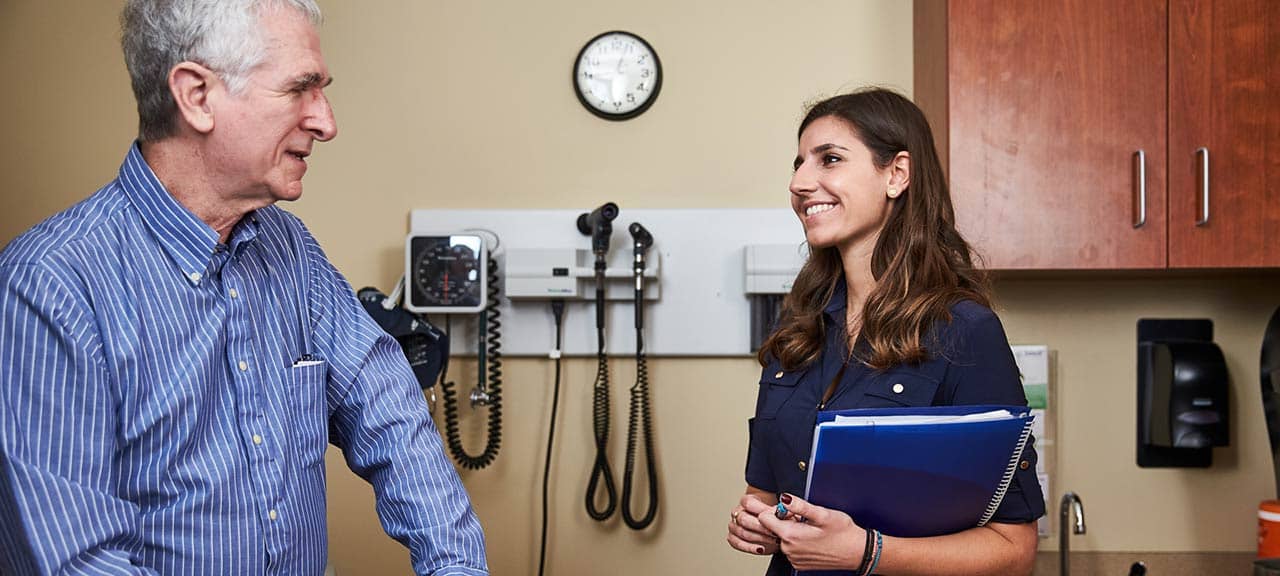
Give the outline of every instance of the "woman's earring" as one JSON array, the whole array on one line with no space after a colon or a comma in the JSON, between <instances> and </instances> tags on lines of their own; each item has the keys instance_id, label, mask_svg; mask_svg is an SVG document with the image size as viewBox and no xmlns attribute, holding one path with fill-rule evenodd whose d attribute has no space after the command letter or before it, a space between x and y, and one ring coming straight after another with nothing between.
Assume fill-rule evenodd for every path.
<instances>
[{"instance_id":1,"label":"woman's earring","mask_svg":"<svg viewBox=\"0 0 1280 576\"><path fill-rule=\"evenodd\" d=\"M890 199L895 199L899 196L899 192L897 188L892 186L887 189L887 194Z\"/></svg>"}]
</instances>

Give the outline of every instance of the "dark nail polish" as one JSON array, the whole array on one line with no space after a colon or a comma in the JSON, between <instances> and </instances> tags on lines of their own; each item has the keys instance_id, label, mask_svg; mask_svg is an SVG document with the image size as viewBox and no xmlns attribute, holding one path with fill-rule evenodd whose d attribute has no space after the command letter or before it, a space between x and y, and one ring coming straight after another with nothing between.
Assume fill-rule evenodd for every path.
<instances>
[{"instance_id":1,"label":"dark nail polish","mask_svg":"<svg viewBox=\"0 0 1280 576\"><path fill-rule=\"evenodd\" d=\"M764 547L757 547L756 549L756 553L759 554L764 554L765 550Z\"/></svg>"},{"instance_id":2,"label":"dark nail polish","mask_svg":"<svg viewBox=\"0 0 1280 576\"><path fill-rule=\"evenodd\" d=\"M790 494L784 493L780 495L780 500L785 504L791 504L792 500L792 496Z\"/></svg>"}]
</instances>

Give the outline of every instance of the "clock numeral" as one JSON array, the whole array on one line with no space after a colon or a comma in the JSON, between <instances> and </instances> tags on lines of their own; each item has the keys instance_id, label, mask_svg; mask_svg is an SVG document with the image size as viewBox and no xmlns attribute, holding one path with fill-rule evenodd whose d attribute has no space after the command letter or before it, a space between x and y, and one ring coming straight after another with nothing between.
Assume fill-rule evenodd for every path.
<instances>
[{"instance_id":1,"label":"clock numeral","mask_svg":"<svg viewBox=\"0 0 1280 576\"><path fill-rule=\"evenodd\" d=\"M618 101L614 101L613 103L615 110L620 109L622 105L622 102Z\"/></svg>"},{"instance_id":2,"label":"clock numeral","mask_svg":"<svg viewBox=\"0 0 1280 576\"><path fill-rule=\"evenodd\" d=\"M594 75L591 73L587 71L583 71L582 74L584 78L589 79L593 79Z\"/></svg>"},{"instance_id":3,"label":"clock numeral","mask_svg":"<svg viewBox=\"0 0 1280 576\"><path fill-rule=\"evenodd\" d=\"M634 104L636 101L634 94L629 92L627 95L627 101L630 103Z\"/></svg>"},{"instance_id":4,"label":"clock numeral","mask_svg":"<svg viewBox=\"0 0 1280 576\"><path fill-rule=\"evenodd\" d=\"M648 78L650 75L650 69L646 68L645 68L641 70L640 78Z\"/></svg>"},{"instance_id":5,"label":"clock numeral","mask_svg":"<svg viewBox=\"0 0 1280 576\"><path fill-rule=\"evenodd\" d=\"M589 65L595 67L600 65L600 61L599 58L592 58L588 60Z\"/></svg>"},{"instance_id":6,"label":"clock numeral","mask_svg":"<svg viewBox=\"0 0 1280 576\"><path fill-rule=\"evenodd\" d=\"M648 54L643 54L638 58L637 63L640 64L644 64L648 57Z\"/></svg>"},{"instance_id":7,"label":"clock numeral","mask_svg":"<svg viewBox=\"0 0 1280 576\"><path fill-rule=\"evenodd\" d=\"M638 92L639 91L646 91L646 84L642 81L637 87Z\"/></svg>"}]
</instances>

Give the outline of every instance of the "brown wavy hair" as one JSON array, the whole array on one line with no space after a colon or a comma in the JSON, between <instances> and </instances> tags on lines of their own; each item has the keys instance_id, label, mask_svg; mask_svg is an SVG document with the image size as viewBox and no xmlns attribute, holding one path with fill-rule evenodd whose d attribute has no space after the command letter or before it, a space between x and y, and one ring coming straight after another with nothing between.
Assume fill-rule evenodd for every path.
<instances>
[{"instance_id":1,"label":"brown wavy hair","mask_svg":"<svg viewBox=\"0 0 1280 576\"><path fill-rule=\"evenodd\" d=\"M870 151L877 169L887 168L900 151L909 153L910 176L907 189L895 200L872 253L871 271L878 284L864 304L859 342L857 360L879 371L900 364L917 364L929 358L927 335L932 324L951 321L950 307L965 298L990 307L990 292L986 274L974 266L971 248L955 228L954 210L928 122L920 109L903 95L881 88L868 88L823 100L811 107L798 128L798 136L814 121L828 116L842 120ZM775 357L787 370L806 365L820 358L824 340L823 312L843 274L843 265L836 246L812 250L784 301L777 327L760 348L756 357L762 366Z\"/></svg>"}]
</instances>

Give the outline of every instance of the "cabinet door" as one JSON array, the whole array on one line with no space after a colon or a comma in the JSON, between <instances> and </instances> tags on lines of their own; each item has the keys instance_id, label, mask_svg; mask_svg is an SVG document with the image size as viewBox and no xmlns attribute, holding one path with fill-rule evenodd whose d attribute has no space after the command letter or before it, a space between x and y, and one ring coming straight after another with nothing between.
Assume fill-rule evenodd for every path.
<instances>
[{"instance_id":1,"label":"cabinet door","mask_svg":"<svg viewBox=\"0 0 1280 576\"><path fill-rule=\"evenodd\" d=\"M1275 0L1172 0L1170 4L1170 106L1168 162L1169 260L1171 267L1241 267L1280 266L1280 29L1280 3ZM1208 178L1203 172L1207 150ZM1204 210L1207 193L1208 214Z\"/></svg>"},{"instance_id":2,"label":"cabinet door","mask_svg":"<svg viewBox=\"0 0 1280 576\"><path fill-rule=\"evenodd\" d=\"M1165 0L1018 0L956 0L948 3L948 113L950 133L950 178L959 227L992 269L1164 268L1166 264L1165 198L1167 6ZM1145 151L1145 221L1140 200L1136 151Z\"/></svg>"}]
</instances>

